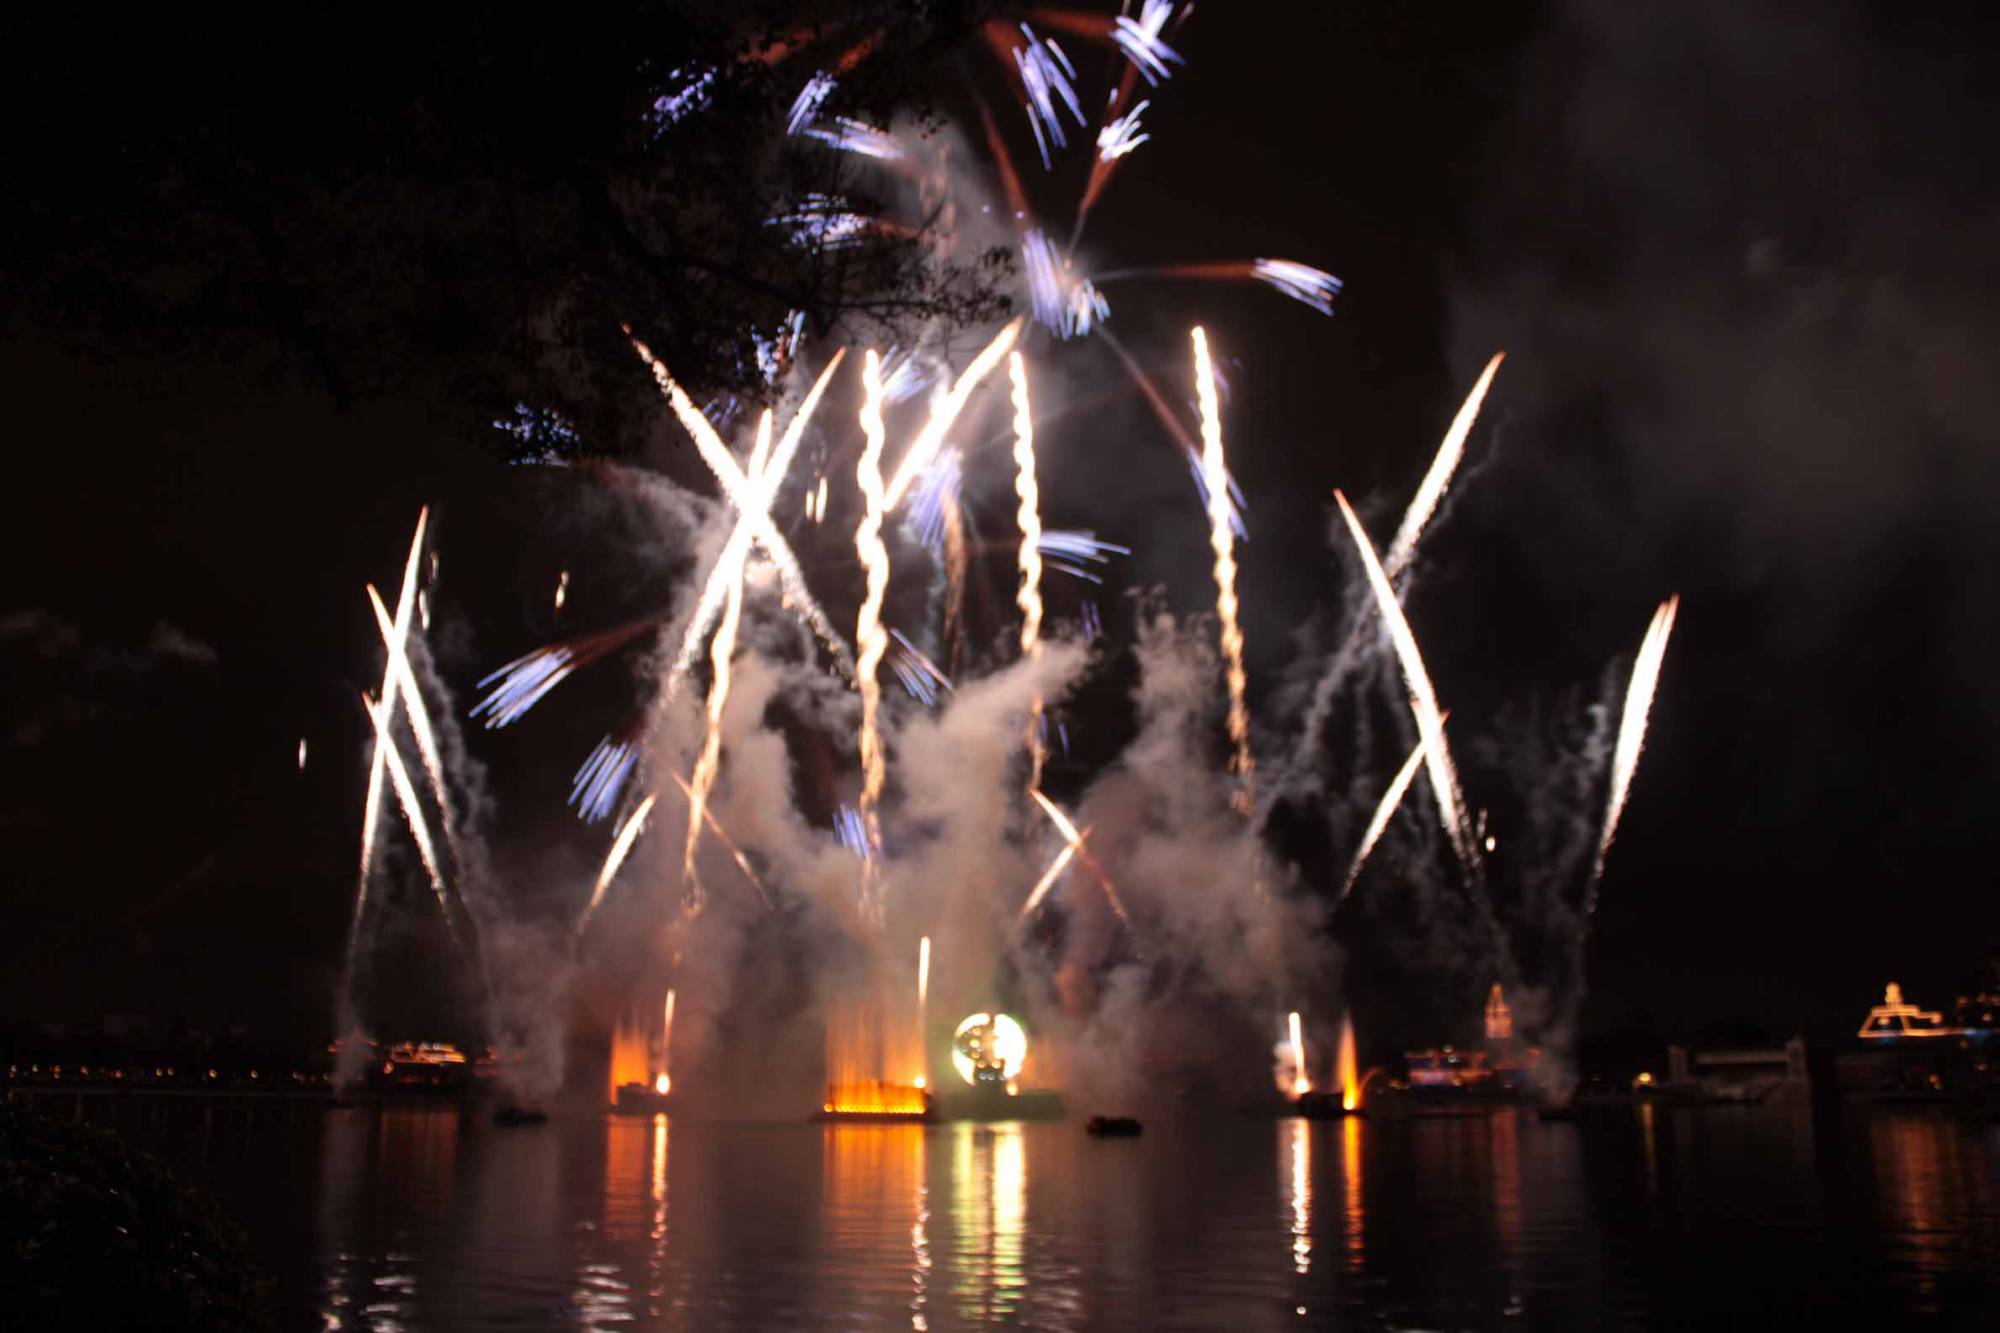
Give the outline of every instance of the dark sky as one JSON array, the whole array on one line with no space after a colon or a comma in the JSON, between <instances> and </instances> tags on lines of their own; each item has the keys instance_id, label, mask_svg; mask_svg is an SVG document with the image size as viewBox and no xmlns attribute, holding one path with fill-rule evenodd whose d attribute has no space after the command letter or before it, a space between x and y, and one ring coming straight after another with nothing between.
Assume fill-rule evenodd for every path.
<instances>
[{"instance_id":1,"label":"dark sky","mask_svg":"<svg viewBox=\"0 0 2000 1333\"><path fill-rule=\"evenodd\" d=\"M1684 597L1645 761L1606 882L1592 966L1595 1023L1651 1012L1664 1023L1744 1013L1830 1037L1853 1025L1887 979L1936 1004L2000 934L1994 889L2000 457L1995 451L1996 107L1983 92L1994 30L1977 6L1822 5L1796 16L1720 3L1204 6L1183 34L1190 67L1154 99L1152 134L1099 207L1085 255L1105 267L1279 254L1326 266L1348 283L1331 321L1256 289L1164 284L1118 288L1114 327L1146 358L1178 366L1185 326L1203 320L1232 364L1231 461L1252 505L1244 580L1254 695L1266 698L1294 665L1293 635L1335 584L1326 531L1330 487L1375 498L1379 542L1485 357L1509 352L1411 615L1457 729L1534 699L1597 688L1606 663L1630 657L1659 598ZM618 548L618 515L570 483L503 468L472 416L428 397L366 396L346 405L253 346L78 340L77 311L11 310L0 355L11 440L0 657L9 745L0 809L9 872L0 902L0 1015L57 1020L123 1007L299 1029L323 1022L348 906L365 748L355 696L378 664L362 581L392 582L417 506L437 503L446 595L439 654L458 689L544 636L555 570L578 566L577 623L606 623L656 571ZM1125 574L1195 608L1206 598L1205 552L1185 473L1139 408L1114 402L1051 487L1053 520L1097 526L1139 548ZM611 710L587 694L538 736L480 740L499 804L521 828L559 828L559 793ZM51 109L33 122L44 149L73 158L76 191L120 168L100 125ZM517 837L526 873L570 874L596 844ZM79 48L41 56L88 86L92 54ZM258 87L244 117L285 115Z\"/></svg>"}]
</instances>

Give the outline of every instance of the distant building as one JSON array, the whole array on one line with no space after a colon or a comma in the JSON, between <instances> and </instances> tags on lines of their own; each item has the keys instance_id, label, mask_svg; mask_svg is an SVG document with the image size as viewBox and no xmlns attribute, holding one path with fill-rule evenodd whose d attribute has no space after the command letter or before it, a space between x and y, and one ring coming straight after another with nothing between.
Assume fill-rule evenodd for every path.
<instances>
[{"instance_id":1,"label":"distant building","mask_svg":"<svg viewBox=\"0 0 2000 1333\"><path fill-rule=\"evenodd\" d=\"M1693 1093L1710 1100L1758 1103L1777 1094L1780 1100L1803 1099L1810 1095L1810 1077L1805 1039L1796 1035L1781 1047L1705 1051L1691 1054L1686 1046L1669 1045L1667 1090Z\"/></svg>"}]
</instances>

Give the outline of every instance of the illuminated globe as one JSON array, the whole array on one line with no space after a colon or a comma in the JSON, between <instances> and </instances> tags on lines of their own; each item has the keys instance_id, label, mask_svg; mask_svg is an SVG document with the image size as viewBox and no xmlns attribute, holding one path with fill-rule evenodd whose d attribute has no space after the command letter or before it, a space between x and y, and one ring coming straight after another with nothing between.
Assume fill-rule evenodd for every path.
<instances>
[{"instance_id":1,"label":"illuminated globe","mask_svg":"<svg viewBox=\"0 0 2000 1333\"><path fill-rule=\"evenodd\" d=\"M1025 1031L1016 1019L1003 1013L975 1013L964 1019L955 1031L951 1053L952 1062L962 1079L969 1084L1012 1082L1019 1073L1025 1061L1027 1042Z\"/></svg>"}]
</instances>

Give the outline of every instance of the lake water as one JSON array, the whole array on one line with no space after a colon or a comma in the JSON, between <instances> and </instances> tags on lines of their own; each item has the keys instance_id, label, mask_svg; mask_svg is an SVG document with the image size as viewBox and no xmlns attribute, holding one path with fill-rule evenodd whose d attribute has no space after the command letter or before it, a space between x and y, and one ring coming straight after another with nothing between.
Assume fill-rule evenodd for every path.
<instances>
[{"instance_id":1,"label":"lake water","mask_svg":"<svg viewBox=\"0 0 2000 1333\"><path fill-rule=\"evenodd\" d=\"M1306 1123L1235 1118L1150 1125L1139 1140L1091 1140L1078 1123L858 1127L577 1118L512 1129L453 1107L337 1110L134 1102L88 1108L210 1187L250 1230L292 1326L333 1329L955 1328L995 1323L1044 1328L1475 1329L1642 1327L2000 1327L2000 1128L1924 1111L1633 1108L1563 1124L1508 1110L1480 1118Z\"/></svg>"}]
</instances>

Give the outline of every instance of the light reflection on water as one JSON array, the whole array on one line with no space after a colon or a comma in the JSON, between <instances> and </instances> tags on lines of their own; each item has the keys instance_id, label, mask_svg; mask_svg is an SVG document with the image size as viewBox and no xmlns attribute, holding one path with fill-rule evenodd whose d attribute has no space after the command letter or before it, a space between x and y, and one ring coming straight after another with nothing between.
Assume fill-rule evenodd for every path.
<instances>
[{"instance_id":1,"label":"light reflection on water","mask_svg":"<svg viewBox=\"0 0 2000 1333\"><path fill-rule=\"evenodd\" d=\"M1893 1325L1924 1314L1949 1326L1982 1327L2000 1292L2000 1128L1929 1113L1849 1112L1831 1119L1768 1108L1637 1112L1548 1125L1525 1113L1430 1121L1221 1121L1150 1125L1141 1140L1092 1140L1074 1123L912 1126L719 1125L595 1116L512 1130L452 1108L208 1113L130 1107L115 1112L123 1129L208 1183L241 1218L278 1282L291 1326L342 1329L956 1328L1000 1323L1047 1328L1141 1327L1550 1328L1788 1321L1803 1312Z\"/></svg>"}]
</instances>

